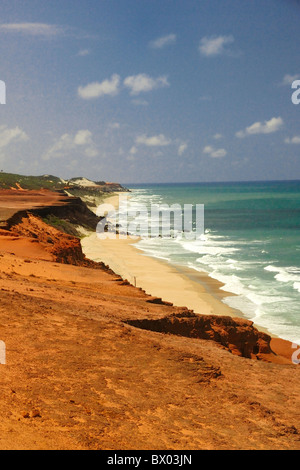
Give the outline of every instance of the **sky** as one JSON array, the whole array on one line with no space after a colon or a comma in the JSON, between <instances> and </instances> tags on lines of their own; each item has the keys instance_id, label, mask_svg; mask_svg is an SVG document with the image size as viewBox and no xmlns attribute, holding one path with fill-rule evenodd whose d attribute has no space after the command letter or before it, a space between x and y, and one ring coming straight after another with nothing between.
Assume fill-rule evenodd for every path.
<instances>
[{"instance_id":1,"label":"sky","mask_svg":"<svg viewBox=\"0 0 300 470\"><path fill-rule=\"evenodd\" d=\"M67 179L82 176L96 181L103 180L126 184L141 183L237 181L300 179L300 106L297 92L300 78L300 0L50 0L0 0L0 169L6 172L34 175L51 174Z\"/></svg>"}]
</instances>

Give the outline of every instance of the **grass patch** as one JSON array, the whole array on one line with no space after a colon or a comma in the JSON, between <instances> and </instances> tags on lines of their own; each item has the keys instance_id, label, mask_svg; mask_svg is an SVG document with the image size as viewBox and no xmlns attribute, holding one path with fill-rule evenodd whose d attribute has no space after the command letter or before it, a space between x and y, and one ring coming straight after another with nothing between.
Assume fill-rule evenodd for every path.
<instances>
[{"instance_id":1,"label":"grass patch","mask_svg":"<svg viewBox=\"0 0 300 470\"><path fill-rule=\"evenodd\" d=\"M4 189L17 188L17 185L24 189L38 190L42 188L46 189L55 190L63 190L65 185L60 178L51 175L35 176L27 176L15 174L0 172L0 189Z\"/></svg>"},{"instance_id":2,"label":"grass patch","mask_svg":"<svg viewBox=\"0 0 300 470\"><path fill-rule=\"evenodd\" d=\"M61 219L56 216L50 213L47 217L43 218L43 221L47 224L58 230L63 232L69 235L76 236L74 237L80 238L81 236L72 224L66 220Z\"/></svg>"}]
</instances>

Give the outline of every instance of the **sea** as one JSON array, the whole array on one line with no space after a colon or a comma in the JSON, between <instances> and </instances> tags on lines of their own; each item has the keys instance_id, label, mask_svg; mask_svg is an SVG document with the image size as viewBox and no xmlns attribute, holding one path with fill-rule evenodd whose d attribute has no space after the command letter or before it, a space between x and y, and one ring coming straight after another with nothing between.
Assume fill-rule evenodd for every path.
<instances>
[{"instance_id":1,"label":"sea","mask_svg":"<svg viewBox=\"0 0 300 470\"><path fill-rule=\"evenodd\" d=\"M251 320L257 325L268 329L270 333L300 345L300 181L269 181L267 182L246 182L128 185L131 191L128 206L132 214L138 213L140 207L147 208L149 214L152 207L166 205L170 207L175 204L183 209L185 204L194 208L202 204L204 209L203 233L195 237L188 237L186 232L174 227L169 236L144 236L135 246L148 255L165 261L179 267L187 267L197 271L206 272L212 278L219 280L223 285L222 289L233 294L224 297L222 301L241 312L245 318Z\"/></svg>"}]
</instances>

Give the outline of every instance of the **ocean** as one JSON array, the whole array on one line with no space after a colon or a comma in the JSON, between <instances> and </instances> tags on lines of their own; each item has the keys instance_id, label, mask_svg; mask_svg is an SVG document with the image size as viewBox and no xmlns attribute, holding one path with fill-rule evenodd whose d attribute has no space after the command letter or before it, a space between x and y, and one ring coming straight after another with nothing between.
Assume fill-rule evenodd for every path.
<instances>
[{"instance_id":1,"label":"ocean","mask_svg":"<svg viewBox=\"0 0 300 470\"><path fill-rule=\"evenodd\" d=\"M187 239L183 233L174 232L171 237L158 237L141 239L136 246L147 254L178 266L185 266L198 271L204 271L224 284L224 290L235 295L224 297L223 302L241 311L245 317L279 337L300 344L300 181L279 181L271 182L198 183L180 184L130 185L129 208L136 210L143 204L149 211L153 204L178 204L183 208L185 204L204 204L204 233L199 239Z\"/></svg>"}]
</instances>

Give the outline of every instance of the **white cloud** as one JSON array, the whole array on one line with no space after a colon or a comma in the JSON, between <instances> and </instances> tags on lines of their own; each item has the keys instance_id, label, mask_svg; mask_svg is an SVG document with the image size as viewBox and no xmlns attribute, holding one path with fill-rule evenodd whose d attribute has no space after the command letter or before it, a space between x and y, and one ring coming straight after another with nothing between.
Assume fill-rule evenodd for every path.
<instances>
[{"instance_id":1,"label":"white cloud","mask_svg":"<svg viewBox=\"0 0 300 470\"><path fill-rule=\"evenodd\" d=\"M167 138L162 134L158 134L160 135L155 135L151 137L148 137L145 135L138 136L135 140L136 144L142 144L151 147L162 146L166 146L171 144L171 140Z\"/></svg>"},{"instance_id":2,"label":"white cloud","mask_svg":"<svg viewBox=\"0 0 300 470\"><path fill-rule=\"evenodd\" d=\"M130 95L137 95L143 92L148 92L154 89L165 87L169 86L169 84L166 76L162 76L157 78L153 78L146 74L142 73L142 74L135 75L125 78L124 83L125 86L130 89Z\"/></svg>"},{"instance_id":3,"label":"white cloud","mask_svg":"<svg viewBox=\"0 0 300 470\"><path fill-rule=\"evenodd\" d=\"M178 148L178 155L181 156L183 155L186 150L188 146L187 143L181 143Z\"/></svg>"},{"instance_id":4,"label":"white cloud","mask_svg":"<svg viewBox=\"0 0 300 470\"><path fill-rule=\"evenodd\" d=\"M107 79L101 82L92 82L85 86L79 86L77 91L80 98L88 100L107 95L114 96L120 92L120 76L117 74L113 74L110 79ZM168 80L166 76L161 76L157 78L153 78L146 74L141 74L130 76L124 79L124 86L130 90L130 95L136 96L143 92L148 92L152 90L169 86ZM147 105L147 101L133 100L134 104L139 105Z\"/></svg>"},{"instance_id":5,"label":"white cloud","mask_svg":"<svg viewBox=\"0 0 300 470\"><path fill-rule=\"evenodd\" d=\"M232 35L227 35L229 36L224 36L204 37L202 38L199 45L199 50L201 54L208 57L213 56L219 55L225 52L225 46L230 44L234 42L234 39Z\"/></svg>"},{"instance_id":6,"label":"white cloud","mask_svg":"<svg viewBox=\"0 0 300 470\"><path fill-rule=\"evenodd\" d=\"M120 76L116 74L113 74L110 79L105 80L100 83L98 82L94 82L89 84L84 87L79 86L78 91L78 95L82 98L87 100L97 98L105 95L116 96L119 92Z\"/></svg>"},{"instance_id":7,"label":"white cloud","mask_svg":"<svg viewBox=\"0 0 300 470\"><path fill-rule=\"evenodd\" d=\"M221 148L221 149L214 150L210 155L215 158L224 157L227 155L227 151L225 149Z\"/></svg>"},{"instance_id":8,"label":"white cloud","mask_svg":"<svg viewBox=\"0 0 300 470\"><path fill-rule=\"evenodd\" d=\"M300 136L295 136L291 138L286 138L284 142L288 144L300 144Z\"/></svg>"},{"instance_id":9,"label":"white cloud","mask_svg":"<svg viewBox=\"0 0 300 470\"><path fill-rule=\"evenodd\" d=\"M283 78L283 79L281 83L282 85L286 85L291 86L293 82L294 81L300 78L300 76L299 74L293 75L286 74Z\"/></svg>"},{"instance_id":10,"label":"white cloud","mask_svg":"<svg viewBox=\"0 0 300 470\"><path fill-rule=\"evenodd\" d=\"M88 145L92 143L92 133L88 130L79 130L75 136L74 139L74 144L76 145L83 146Z\"/></svg>"},{"instance_id":11,"label":"white cloud","mask_svg":"<svg viewBox=\"0 0 300 470\"><path fill-rule=\"evenodd\" d=\"M174 34L170 34L165 36L157 38L157 39L152 41L149 43L150 47L157 49L160 49L164 47L175 43L176 41L176 35Z\"/></svg>"},{"instance_id":12,"label":"white cloud","mask_svg":"<svg viewBox=\"0 0 300 470\"><path fill-rule=\"evenodd\" d=\"M211 146L206 146L205 148L204 146L203 153L210 154L212 151L213 153L214 148Z\"/></svg>"},{"instance_id":13,"label":"white cloud","mask_svg":"<svg viewBox=\"0 0 300 470\"><path fill-rule=\"evenodd\" d=\"M57 25L42 23L8 23L4 24L0 24L0 32L7 33L20 33L33 36L40 36L51 37L59 35L64 34L65 28L61 26Z\"/></svg>"},{"instance_id":14,"label":"white cloud","mask_svg":"<svg viewBox=\"0 0 300 470\"><path fill-rule=\"evenodd\" d=\"M218 158L225 157L227 154L227 152L224 148L216 149L212 146L207 146L203 148L203 153L208 154L210 157L214 158Z\"/></svg>"},{"instance_id":15,"label":"white cloud","mask_svg":"<svg viewBox=\"0 0 300 470\"><path fill-rule=\"evenodd\" d=\"M0 128L0 149L2 149L13 143L30 140L28 136L23 130L18 127L13 128L9 128L5 125L1 125Z\"/></svg>"},{"instance_id":16,"label":"white cloud","mask_svg":"<svg viewBox=\"0 0 300 470\"><path fill-rule=\"evenodd\" d=\"M270 121L265 121L264 123L260 122L257 122L248 127L247 126L245 130L238 131L235 136L239 138L243 138L248 135L261 134L268 134L276 132L283 126L283 121L281 117L274 117L269 120Z\"/></svg>"},{"instance_id":17,"label":"white cloud","mask_svg":"<svg viewBox=\"0 0 300 470\"><path fill-rule=\"evenodd\" d=\"M88 130L79 130L75 135L67 134L69 133L64 134L45 152L43 156L43 160L48 160L52 158L63 158L71 154L77 152L81 155L91 158L97 156L99 153L97 148L92 138L92 133Z\"/></svg>"}]
</instances>

